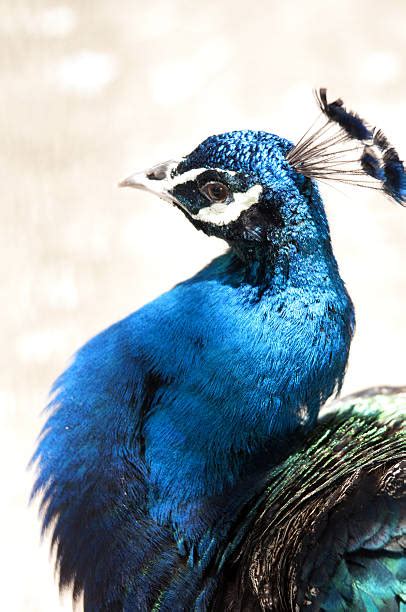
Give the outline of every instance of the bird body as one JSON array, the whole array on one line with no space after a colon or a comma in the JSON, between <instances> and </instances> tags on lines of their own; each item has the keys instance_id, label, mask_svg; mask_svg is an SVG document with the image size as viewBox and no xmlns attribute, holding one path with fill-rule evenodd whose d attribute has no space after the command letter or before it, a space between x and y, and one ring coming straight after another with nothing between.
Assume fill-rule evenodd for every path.
<instances>
[{"instance_id":1,"label":"bird body","mask_svg":"<svg viewBox=\"0 0 406 612\"><path fill-rule=\"evenodd\" d=\"M231 249L194 276L92 339L78 352L68 370L56 381L48 419L35 457L40 469L34 492L43 492L44 530L53 524L53 541L56 546L61 585L73 584L75 595L83 591L86 611L209 609L222 575L214 569L241 517L241 509L256 503L273 474L272 470L286 459L294 443L315 427L320 406L342 385L354 324L354 311L334 260L324 208L315 181L295 169L299 155L289 162L293 144L266 132L241 131L210 137L179 162L167 162L144 173L131 176L122 184L146 189L175 204L198 229L226 240Z\"/></svg>"},{"instance_id":2,"label":"bird body","mask_svg":"<svg viewBox=\"0 0 406 612\"><path fill-rule=\"evenodd\" d=\"M104 488L110 489L113 480L124 487L131 483L127 496L131 505L141 498L144 512L152 522L165 527L175 541L182 541L183 553L197 546L216 521L232 522L236 508L227 509L224 500L232 493L239 500L253 494L255 487L244 489L248 480L271 465L279 448L273 438L283 437L299 427L314 424L320 404L340 383L346 361L351 334L351 305L338 276L335 287L316 288L309 283L309 291L289 290L276 291L242 280L247 269L235 255L227 253L198 274L93 339L78 353L73 364L56 384L54 403L58 408L48 423L49 430L40 447L56 480L49 489L52 499L48 511L50 519L57 514L62 529L73 523L71 545L77 554L80 541L90 556L88 524L82 519L93 507L94 529L101 518L98 511ZM133 571L136 575L144 561L146 531L141 535L134 520L137 541ZM104 545L115 543L116 533L111 528L103 535ZM93 546L94 558L87 558L85 570L97 563L101 551ZM212 533L218 547L223 536ZM60 572L64 575L64 556L62 552ZM53 477L43 468L42 479ZM138 473L145 462L149 469ZM73 494L77 502L72 506L70 498ZM111 510L118 501L109 500ZM229 362L236 364L230 373ZM211 431L209 446L206 431Z\"/></svg>"}]
</instances>

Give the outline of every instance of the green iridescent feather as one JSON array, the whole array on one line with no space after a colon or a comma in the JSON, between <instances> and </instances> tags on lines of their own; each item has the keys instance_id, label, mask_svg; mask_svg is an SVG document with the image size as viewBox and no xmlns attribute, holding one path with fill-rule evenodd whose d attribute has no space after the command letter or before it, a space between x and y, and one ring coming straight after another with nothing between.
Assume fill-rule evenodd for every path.
<instances>
[{"instance_id":1,"label":"green iridescent feather","mask_svg":"<svg viewBox=\"0 0 406 612\"><path fill-rule=\"evenodd\" d=\"M276 610L280 612L293 610L362 611L400 610L406 594L406 561L405 557L406 521L405 492L406 436L404 424L406 409L406 389L376 389L335 403L321 417L319 425L286 460L271 472L265 492L245 509L227 549L218 560L218 568L224 575L213 609L221 610Z\"/></svg>"}]
</instances>

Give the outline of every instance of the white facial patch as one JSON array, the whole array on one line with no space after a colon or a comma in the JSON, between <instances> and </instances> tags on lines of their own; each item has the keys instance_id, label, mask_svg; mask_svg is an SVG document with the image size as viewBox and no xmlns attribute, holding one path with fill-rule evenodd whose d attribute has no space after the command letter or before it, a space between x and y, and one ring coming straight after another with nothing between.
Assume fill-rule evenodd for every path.
<instances>
[{"instance_id":1,"label":"white facial patch","mask_svg":"<svg viewBox=\"0 0 406 612\"><path fill-rule=\"evenodd\" d=\"M253 205L258 203L259 197L262 192L262 185L255 185L245 192L233 192L233 200L229 204L220 202L214 203L208 207L201 208L198 213L194 215L189 215L194 219L210 223L214 225L221 226L226 225L238 219L243 211L247 210Z\"/></svg>"},{"instance_id":2,"label":"white facial patch","mask_svg":"<svg viewBox=\"0 0 406 612\"><path fill-rule=\"evenodd\" d=\"M223 226L237 220L243 211L247 210L258 201L263 189L261 185L255 185L245 192L233 192L233 199L230 203L220 202L216 202L206 207L201 208L197 214L191 214L179 201L178 204L187 211L191 218L218 226ZM238 172L217 168L195 168L167 180L171 189L176 186L195 180L203 173L212 170L222 173L226 173L234 176Z\"/></svg>"},{"instance_id":3,"label":"white facial patch","mask_svg":"<svg viewBox=\"0 0 406 612\"><path fill-rule=\"evenodd\" d=\"M169 179L170 185L172 187L191 181L195 181L198 176L203 173L211 170L223 173L225 172L233 177L237 172L228 170L226 171L216 168L196 168L198 169L193 169L179 175L175 175L173 178Z\"/></svg>"}]
</instances>

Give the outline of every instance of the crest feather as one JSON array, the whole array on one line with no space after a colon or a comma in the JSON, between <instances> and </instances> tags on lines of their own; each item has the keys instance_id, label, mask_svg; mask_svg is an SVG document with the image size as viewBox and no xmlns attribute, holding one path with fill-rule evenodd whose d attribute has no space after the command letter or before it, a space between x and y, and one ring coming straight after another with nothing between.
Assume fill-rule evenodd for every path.
<instances>
[{"instance_id":1,"label":"crest feather","mask_svg":"<svg viewBox=\"0 0 406 612\"><path fill-rule=\"evenodd\" d=\"M321 88L315 95L319 106L326 120L318 130L313 125L287 155L287 160L297 172L311 178L322 180L333 180L381 190L400 204L406 206L406 175L403 163L395 149L381 130L369 124L357 114L346 109L343 101L339 99L329 103L327 99L327 89Z\"/></svg>"}]
</instances>

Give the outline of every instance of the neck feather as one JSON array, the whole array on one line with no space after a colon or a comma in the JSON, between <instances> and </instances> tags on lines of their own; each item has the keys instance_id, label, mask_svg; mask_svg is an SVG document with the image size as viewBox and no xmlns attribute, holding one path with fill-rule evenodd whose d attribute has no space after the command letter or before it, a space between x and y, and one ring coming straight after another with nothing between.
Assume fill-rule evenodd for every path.
<instances>
[{"instance_id":1,"label":"neck feather","mask_svg":"<svg viewBox=\"0 0 406 612\"><path fill-rule=\"evenodd\" d=\"M59 390L37 454L41 466L36 489L44 489L47 505L44 526L55 520L62 584L74 580L77 591L89 584L88 592L99 598L97 585L108 581L103 574L94 579L92 569L101 557L106 561L101 570L121 576L111 589L121 597L122 585L135 576L139 589L148 589L151 578L148 562L163 550L169 559L165 581L184 566L185 554L190 555L187 567L194 571L197 559L209 561L219 547L245 501L265 483L267 471L289 447L293 438L315 423L320 405L341 385L353 329L353 308L340 278L330 245L327 225L317 220L317 210L308 216L298 215L297 223L281 228L281 248L273 250L271 238L253 251L237 245L196 275L88 342L59 382ZM297 224L309 234L304 239ZM129 562L119 569L123 558ZM104 591L99 597L106 602Z\"/></svg>"}]
</instances>

